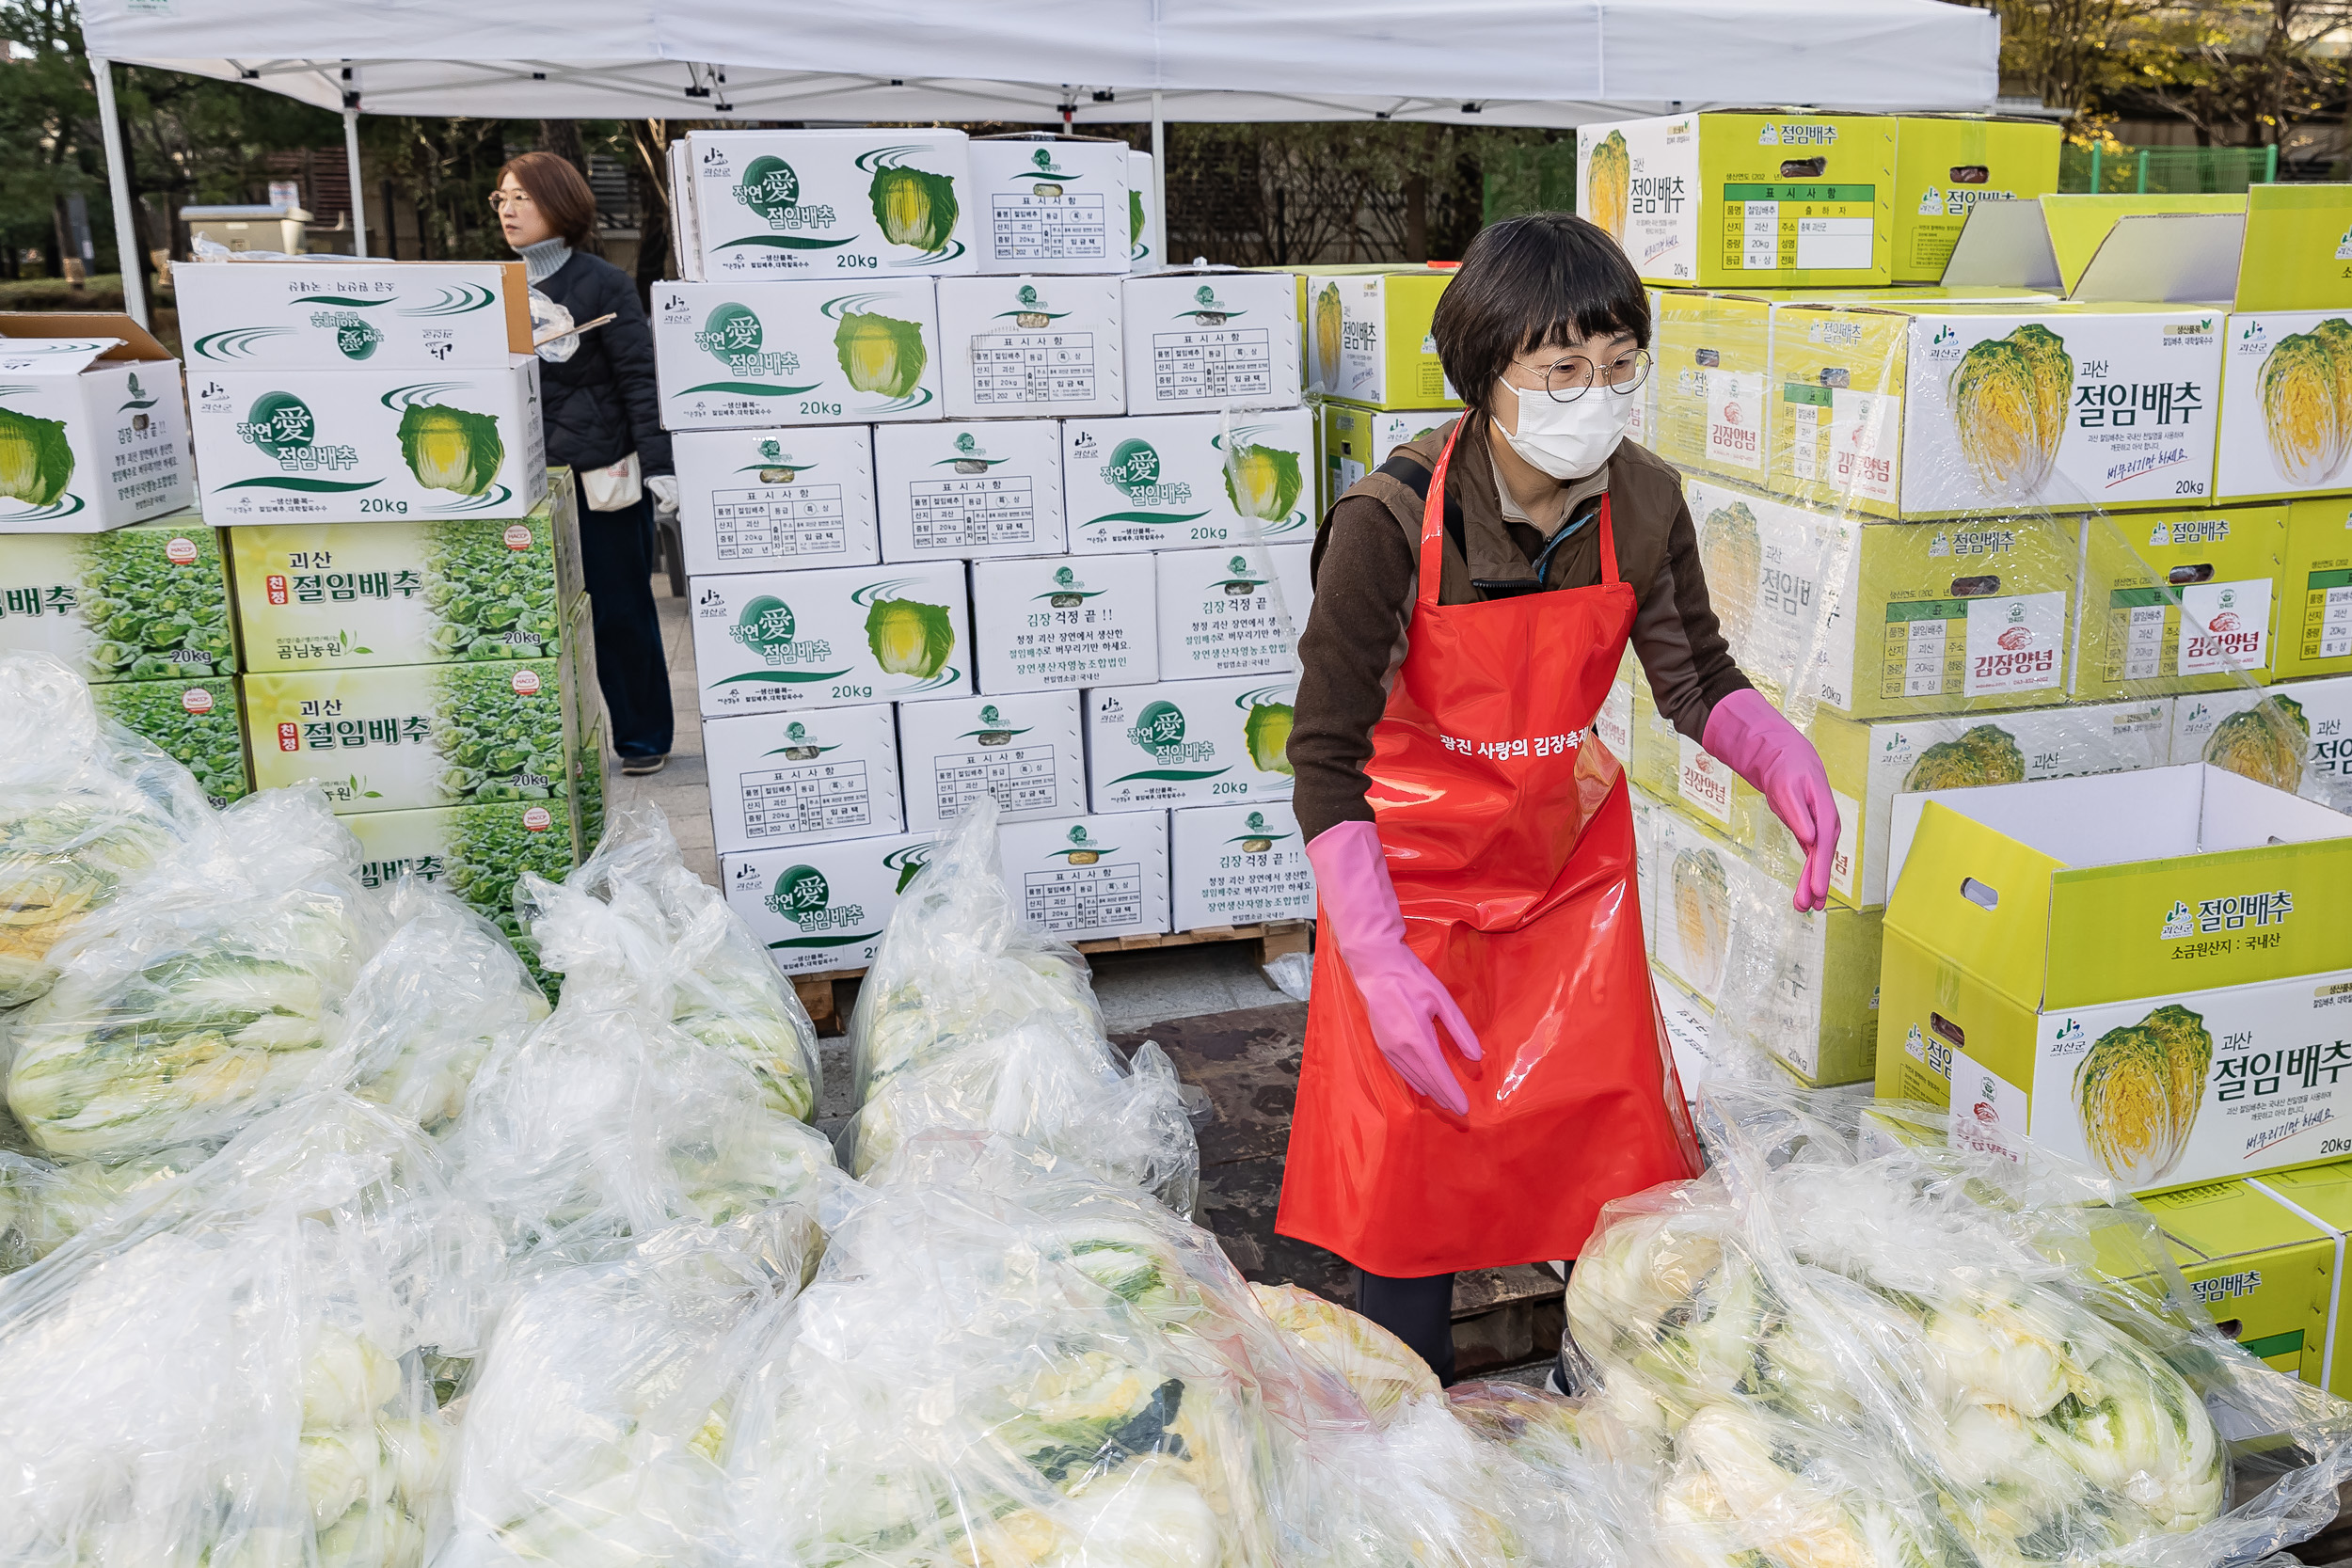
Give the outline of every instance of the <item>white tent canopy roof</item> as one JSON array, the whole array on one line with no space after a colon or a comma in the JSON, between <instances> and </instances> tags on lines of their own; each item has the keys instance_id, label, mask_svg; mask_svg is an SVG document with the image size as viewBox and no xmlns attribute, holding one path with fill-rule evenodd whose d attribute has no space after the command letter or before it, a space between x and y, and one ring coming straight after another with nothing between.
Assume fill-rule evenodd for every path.
<instances>
[{"instance_id":1,"label":"white tent canopy roof","mask_svg":"<svg viewBox=\"0 0 2352 1568\"><path fill-rule=\"evenodd\" d=\"M1168 119L1239 121L1372 119L1551 126L1725 104L1805 104L1859 109L1985 109L1996 97L1998 22L1993 11L1932 0L82 0L83 31L92 56L241 80L326 107L373 113L522 118L682 118L838 121L968 119L1046 122L1130 123L1148 118L1157 91Z\"/></svg>"}]
</instances>

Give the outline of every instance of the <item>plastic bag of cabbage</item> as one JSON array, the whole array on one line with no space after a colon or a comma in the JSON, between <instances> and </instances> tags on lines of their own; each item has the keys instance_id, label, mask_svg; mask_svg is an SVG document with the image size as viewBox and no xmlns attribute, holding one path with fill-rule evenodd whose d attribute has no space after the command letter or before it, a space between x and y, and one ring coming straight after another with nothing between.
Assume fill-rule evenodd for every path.
<instances>
[{"instance_id":1,"label":"plastic bag of cabbage","mask_svg":"<svg viewBox=\"0 0 2352 1568\"><path fill-rule=\"evenodd\" d=\"M51 951L101 911L122 883L189 840L213 833L212 813L190 773L150 743L99 718L86 683L57 661L41 655L0 655L0 1010L21 1006L46 993L56 975Z\"/></svg>"},{"instance_id":2,"label":"plastic bag of cabbage","mask_svg":"<svg viewBox=\"0 0 2352 1568\"><path fill-rule=\"evenodd\" d=\"M2188 1291L2150 1219L2113 1183L1980 1128L1957 1147L1942 1112L1740 1084L1704 1090L1702 1127L1715 1163L1708 1175L1611 1204L1568 1283L1570 1345L1622 1433L1627 1472L1644 1477L1656 1555L1676 1563L1982 1568L2031 1563L2166 1565L2249 1562L2327 1526L2352 1464L2352 1407L2265 1367L2219 1335Z\"/></svg>"},{"instance_id":3,"label":"plastic bag of cabbage","mask_svg":"<svg viewBox=\"0 0 2352 1568\"><path fill-rule=\"evenodd\" d=\"M429 1353L467 1353L501 1254L486 1224L451 1197L439 1150L410 1124L341 1093L301 1098L260 1117L193 1171L147 1189L35 1266L0 1282L0 1562L66 1568L416 1568L438 1528L448 1431L422 1370Z\"/></svg>"},{"instance_id":4,"label":"plastic bag of cabbage","mask_svg":"<svg viewBox=\"0 0 2352 1568\"><path fill-rule=\"evenodd\" d=\"M1085 962L1073 949L1023 923L1001 874L994 800L985 799L939 835L930 858L895 911L864 984L850 1026L857 1114L843 1137L844 1164L870 1180L914 1135L934 1129L995 1131L1078 1159L1105 1180L1152 1190L1180 1212L1190 1213L1198 1185L1198 1150L1171 1064L1149 1042L1125 1063L1105 1038Z\"/></svg>"},{"instance_id":5,"label":"plastic bag of cabbage","mask_svg":"<svg viewBox=\"0 0 2352 1568\"><path fill-rule=\"evenodd\" d=\"M6 1099L35 1146L49 1154L115 1161L221 1134L310 1084L327 1046L328 1012L389 933L385 905L355 880L357 845L314 790L279 790L246 798L219 815L219 830L183 842L125 884L48 952L57 973L54 986L14 1017Z\"/></svg>"},{"instance_id":6,"label":"plastic bag of cabbage","mask_svg":"<svg viewBox=\"0 0 2352 1568\"><path fill-rule=\"evenodd\" d=\"M755 936L714 889L687 868L659 807L643 806L612 813L599 847L558 886L527 873L516 886L516 908L545 969L563 974L566 992L587 987L587 1000L599 1009L626 1007L666 1020L695 1039L734 1055L758 1075L771 1107L804 1121L815 1108L819 1084L814 1024Z\"/></svg>"},{"instance_id":7,"label":"plastic bag of cabbage","mask_svg":"<svg viewBox=\"0 0 2352 1568\"><path fill-rule=\"evenodd\" d=\"M711 1228L690 1225L649 1234L610 1263L559 1270L530 1284L501 1313L469 1396L454 1464L453 1536L435 1560L438 1568L548 1561L580 1567L718 1560L725 1523L723 1473L719 1463L740 1376L803 1280L805 1229L788 1209L771 1207Z\"/></svg>"}]
</instances>

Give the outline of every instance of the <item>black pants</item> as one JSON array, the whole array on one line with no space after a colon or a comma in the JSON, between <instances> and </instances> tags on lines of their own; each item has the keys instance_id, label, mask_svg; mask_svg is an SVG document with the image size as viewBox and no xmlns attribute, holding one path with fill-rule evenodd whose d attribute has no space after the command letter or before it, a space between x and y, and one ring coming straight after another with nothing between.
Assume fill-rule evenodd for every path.
<instances>
[{"instance_id":1,"label":"black pants","mask_svg":"<svg viewBox=\"0 0 2352 1568\"><path fill-rule=\"evenodd\" d=\"M1454 1274L1398 1278L1376 1275L1358 1269L1357 1311L1393 1335L1427 1363L1442 1382L1452 1382L1454 1369L1454 1349L1451 1331Z\"/></svg>"},{"instance_id":2,"label":"black pants","mask_svg":"<svg viewBox=\"0 0 2352 1568\"><path fill-rule=\"evenodd\" d=\"M591 598L598 679L611 724L610 742L622 758L665 756L673 743L674 718L669 676L651 581L656 551L653 500L648 493L631 507L611 512L589 511L583 495L579 503L583 579Z\"/></svg>"}]
</instances>

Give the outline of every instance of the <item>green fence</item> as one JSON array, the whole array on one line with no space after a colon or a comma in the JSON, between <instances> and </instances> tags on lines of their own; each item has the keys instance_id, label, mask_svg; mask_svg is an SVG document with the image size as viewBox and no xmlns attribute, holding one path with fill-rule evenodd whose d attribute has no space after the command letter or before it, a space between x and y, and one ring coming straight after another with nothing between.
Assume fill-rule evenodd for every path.
<instances>
[{"instance_id":1,"label":"green fence","mask_svg":"<svg viewBox=\"0 0 2352 1568\"><path fill-rule=\"evenodd\" d=\"M2062 148L2058 189L2064 192L2113 194L2142 192L2174 194L2240 192L2253 183L2275 182L2279 174L2277 146L2244 148L2182 147L2114 148Z\"/></svg>"}]
</instances>

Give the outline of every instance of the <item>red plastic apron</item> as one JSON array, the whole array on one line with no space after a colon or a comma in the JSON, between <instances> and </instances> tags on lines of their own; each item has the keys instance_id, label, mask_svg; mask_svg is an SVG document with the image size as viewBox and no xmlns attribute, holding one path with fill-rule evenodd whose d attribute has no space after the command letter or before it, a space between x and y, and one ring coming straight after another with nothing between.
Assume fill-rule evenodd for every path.
<instances>
[{"instance_id":1,"label":"red plastic apron","mask_svg":"<svg viewBox=\"0 0 2352 1568\"><path fill-rule=\"evenodd\" d=\"M1619 763L1590 733L1628 641L1637 607L1633 589L1619 578L1607 499L1599 511L1600 584L1454 606L1438 604L1449 437L1428 488L1408 650L1374 737L1368 798L1405 921L1407 942L1459 1003L1485 1051L1480 1063L1446 1056L1470 1102L1467 1117L1444 1111L1406 1085L1376 1049L1360 996L1327 924L1320 932L1299 1088L1276 1228L1379 1275L1403 1277L1577 1257L1604 1202L1697 1171L1698 1153L1648 976L1640 917L1629 801Z\"/></svg>"}]
</instances>

